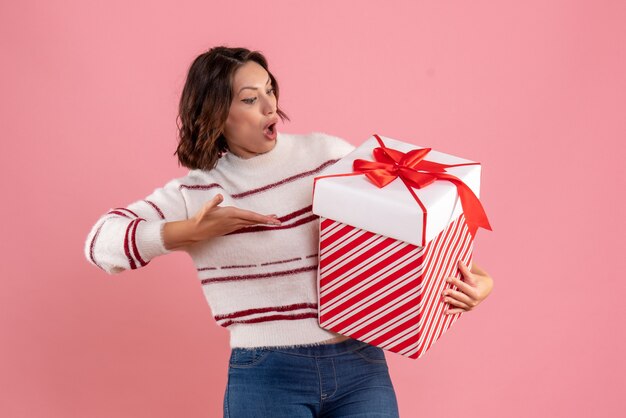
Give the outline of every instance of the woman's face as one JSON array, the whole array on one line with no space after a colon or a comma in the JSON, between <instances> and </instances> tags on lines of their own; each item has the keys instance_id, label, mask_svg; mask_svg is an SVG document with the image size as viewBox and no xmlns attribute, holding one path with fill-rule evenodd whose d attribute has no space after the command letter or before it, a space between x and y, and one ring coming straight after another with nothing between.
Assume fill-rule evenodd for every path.
<instances>
[{"instance_id":1,"label":"woman's face","mask_svg":"<svg viewBox=\"0 0 626 418\"><path fill-rule=\"evenodd\" d=\"M268 72L260 65L253 61L248 61L235 71L233 79L233 97L224 129L224 134L230 151L242 158L251 158L258 154L270 151L275 145L277 131L276 127L278 119L276 112L277 102ZM265 128L270 123L270 129Z\"/></svg>"}]
</instances>

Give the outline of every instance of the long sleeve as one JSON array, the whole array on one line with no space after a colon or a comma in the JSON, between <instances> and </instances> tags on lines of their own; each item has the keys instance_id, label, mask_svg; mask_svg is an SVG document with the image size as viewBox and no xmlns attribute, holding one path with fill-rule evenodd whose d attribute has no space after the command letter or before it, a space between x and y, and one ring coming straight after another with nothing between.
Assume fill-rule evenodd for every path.
<instances>
[{"instance_id":1,"label":"long sleeve","mask_svg":"<svg viewBox=\"0 0 626 418\"><path fill-rule=\"evenodd\" d=\"M339 159L344 157L355 149L356 147L344 139L333 135L322 132L315 132L314 135L318 135L322 140L330 152L333 157Z\"/></svg>"},{"instance_id":2,"label":"long sleeve","mask_svg":"<svg viewBox=\"0 0 626 418\"><path fill-rule=\"evenodd\" d=\"M180 179L173 179L164 186L156 189L149 195L143 199L133 202L125 207L113 208L99 218L88 234L84 248L85 256L89 262L110 274L115 274L128 269L135 269L147 265L153 257L171 252L164 247L162 231L166 222L188 219L187 207L179 187Z\"/></svg>"}]
</instances>

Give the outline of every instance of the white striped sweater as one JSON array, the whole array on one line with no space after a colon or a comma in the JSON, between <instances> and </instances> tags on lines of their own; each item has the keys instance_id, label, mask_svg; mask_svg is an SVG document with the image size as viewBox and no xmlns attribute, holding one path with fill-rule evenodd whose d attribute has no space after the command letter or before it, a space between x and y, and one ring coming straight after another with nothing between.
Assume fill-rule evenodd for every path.
<instances>
[{"instance_id":1,"label":"white striped sweater","mask_svg":"<svg viewBox=\"0 0 626 418\"><path fill-rule=\"evenodd\" d=\"M283 223L278 226L254 226L241 229L229 234L192 245L186 250L193 260L205 296L217 323L230 330L230 347L279 347L317 344L341 339L340 334L320 328L318 320L317 281L319 234L319 218L312 213L313 177L356 148L343 139L323 133L293 134L278 132L275 148L268 152L245 160L229 152L223 155L213 170L191 170L184 176L172 180L146 197L121 208L113 208L99 218L87 236L84 250L88 261L110 274L143 267L153 258L171 252L164 248L161 232L165 222L187 219L195 214L204 204L219 193L225 198L220 206L234 206L263 214L275 213Z\"/></svg>"}]
</instances>

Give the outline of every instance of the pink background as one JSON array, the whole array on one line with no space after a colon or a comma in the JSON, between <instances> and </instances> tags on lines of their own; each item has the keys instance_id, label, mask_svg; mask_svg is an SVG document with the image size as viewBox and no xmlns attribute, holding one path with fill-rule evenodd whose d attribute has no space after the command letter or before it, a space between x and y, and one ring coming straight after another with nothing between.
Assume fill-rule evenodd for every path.
<instances>
[{"instance_id":1,"label":"pink background","mask_svg":"<svg viewBox=\"0 0 626 418\"><path fill-rule=\"evenodd\" d=\"M281 86L281 104L293 121L278 128L283 132L304 133L316 130L340 136L357 145L374 132L479 161L484 164L481 197L494 231L479 231L474 259L495 278L494 292L481 306L465 315L418 361L387 353L402 417L612 417L623 411L624 343L624 164L626 73L626 7L624 1L391 1L383 8L356 1L329 2L255 1L220 2L86 1L3 2L0 6L2 119L2 249L0 305L0 417L219 417L221 412L229 352L227 331L214 323L189 256L181 252L158 258L142 269L111 277L86 262L82 247L90 227L108 208L125 205L184 172L172 155L176 144L175 115L186 71L194 57L214 45L243 46L264 51Z\"/></svg>"}]
</instances>

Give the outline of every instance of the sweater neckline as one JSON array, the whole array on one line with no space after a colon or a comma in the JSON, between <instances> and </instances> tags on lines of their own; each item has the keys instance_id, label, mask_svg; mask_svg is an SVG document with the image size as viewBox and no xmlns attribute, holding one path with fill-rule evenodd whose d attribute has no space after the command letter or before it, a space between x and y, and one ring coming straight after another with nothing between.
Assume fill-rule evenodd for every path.
<instances>
[{"instance_id":1,"label":"sweater neckline","mask_svg":"<svg viewBox=\"0 0 626 418\"><path fill-rule=\"evenodd\" d=\"M285 146L283 133L277 131L277 137L273 148L265 153L259 154L250 158L242 158L229 151L226 152L220 159L220 163L238 170L255 170L269 167L273 167L280 162L281 158L284 154Z\"/></svg>"}]
</instances>

